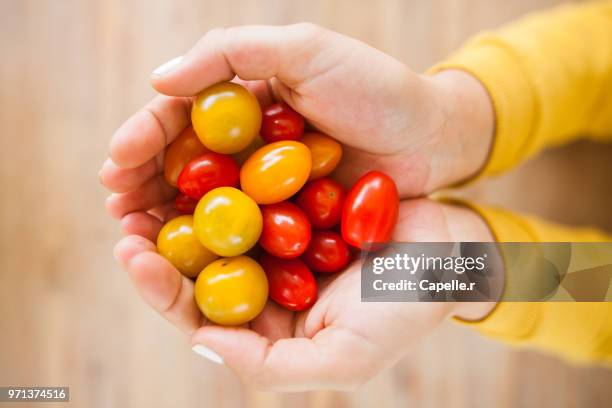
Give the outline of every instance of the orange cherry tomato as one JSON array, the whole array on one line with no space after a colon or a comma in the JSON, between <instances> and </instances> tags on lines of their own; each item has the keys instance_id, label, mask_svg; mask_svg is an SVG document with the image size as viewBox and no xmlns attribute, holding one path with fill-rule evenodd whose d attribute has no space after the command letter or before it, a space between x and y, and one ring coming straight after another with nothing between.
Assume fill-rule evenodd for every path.
<instances>
[{"instance_id":1,"label":"orange cherry tomato","mask_svg":"<svg viewBox=\"0 0 612 408\"><path fill-rule=\"evenodd\" d=\"M192 109L191 116L193 127L204 146L217 153L230 154L236 153L248 147L259 133L262 119L262 112L256 97L241 85L229 82L222 82L211 86L200 93L195 100Z\"/></svg>"},{"instance_id":2,"label":"orange cherry tomato","mask_svg":"<svg viewBox=\"0 0 612 408\"><path fill-rule=\"evenodd\" d=\"M167 182L171 185L176 187L179 175L187 163L194 158L208 152L208 149L200 142L191 125L183 130L179 136L171 143L166 152L164 162L164 175Z\"/></svg>"},{"instance_id":3,"label":"orange cherry tomato","mask_svg":"<svg viewBox=\"0 0 612 408\"><path fill-rule=\"evenodd\" d=\"M299 191L309 177L311 169L311 155L309 150L304 144L294 141L280 141L263 146L258 150L243 164L240 174L240 181L242 190L259 204L273 204L287 199Z\"/></svg>"},{"instance_id":4,"label":"orange cherry tomato","mask_svg":"<svg viewBox=\"0 0 612 408\"><path fill-rule=\"evenodd\" d=\"M247 256L239 256L231 258L222 258L209 264L200 274L197 279L194 290L196 303L204 315L213 322L222 325L240 325L253 319L262 311L266 303L268 295L268 282L263 268L255 261Z\"/></svg>"},{"instance_id":5,"label":"orange cherry tomato","mask_svg":"<svg viewBox=\"0 0 612 408\"><path fill-rule=\"evenodd\" d=\"M327 176L336 168L340 161L342 156L342 149L341 144L332 138L323 134L314 132L305 133L300 141L306 145L310 150L312 157L312 168L309 180L312 180Z\"/></svg>"},{"instance_id":6,"label":"orange cherry tomato","mask_svg":"<svg viewBox=\"0 0 612 408\"><path fill-rule=\"evenodd\" d=\"M201 244L195 234L193 227L193 217L190 215L184 215L173 219L166 223L159 232L157 240L157 248L159 253L168 260L184 275L191 278L195 278L206 266L217 258L217 256Z\"/></svg>"}]
</instances>

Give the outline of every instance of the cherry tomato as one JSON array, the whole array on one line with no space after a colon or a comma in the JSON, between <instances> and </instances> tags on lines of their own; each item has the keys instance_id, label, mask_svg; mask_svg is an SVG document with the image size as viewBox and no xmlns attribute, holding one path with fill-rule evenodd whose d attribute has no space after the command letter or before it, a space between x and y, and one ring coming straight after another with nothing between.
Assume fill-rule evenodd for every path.
<instances>
[{"instance_id":1,"label":"cherry tomato","mask_svg":"<svg viewBox=\"0 0 612 408\"><path fill-rule=\"evenodd\" d=\"M325 273L332 273L337 272L345 268L348 264L350 260L350 250L339 234L333 231L314 231L309 246L302 257L303 261L314 271Z\"/></svg>"},{"instance_id":2,"label":"cherry tomato","mask_svg":"<svg viewBox=\"0 0 612 408\"><path fill-rule=\"evenodd\" d=\"M322 229L328 229L333 227L339 223L346 194L343 187L338 183L331 179L327 178L323 178L308 182L297 196L296 202L304 211L308 217L313 228Z\"/></svg>"},{"instance_id":3,"label":"cherry tomato","mask_svg":"<svg viewBox=\"0 0 612 408\"><path fill-rule=\"evenodd\" d=\"M195 284L195 299L198 306L204 315L213 322L222 325L241 325L255 318L262 310L266 303L268 295L268 283L265 272L257 262L247 256L239 256L231 258L223 258L211 263L200 273Z\"/></svg>"},{"instance_id":4,"label":"cherry tomato","mask_svg":"<svg viewBox=\"0 0 612 408\"><path fill-rule=\"evenodd\" d=\"M235 161L240 165L241 165L256 151L265 144L262 138L258 135L249 146L245 149L239 152L232 155Z\"/></svg>"},{"instance_id":5,"label":"cherry tomato","mask_svg":"<svg viewBox=\"0 0 612 408\"><path fill-rule=\"evenodd\" d=\"M195 210L194 217L194 226L196 234L201 243L216 254L223 256L235 256L243 254L255 245L262 231L262 216L258 206L253 200L241 191L232 187L219 187L205 194L200 200Z\"/></svg>"},{"instance_id":6,"label":"cherry tomato","mask_svg":"<svg viewBox=\"0 0 612 408\"><path fill-rule=\"evenodd\" d=\"M203 154L208 151L200 141L191 126L189 126L181 132L181 133L169 146L165 154L164 163L164 175L167 182L171 185L176 187L178 178L185 165L192 159Z\"/></svg>"},{"instance_id":7,"label":"cherry tomato","mask_svg":"<svg viewBox=\"0 0 612 408\"><path fill-rule=\"evenodd\" d=\"M190 215L184 215L173 219L166 223L159 232L157 240L157 248L159 253L168 260L184 275L191 278L195 277L211 262L215 260L217 256L202 245L197 238L193 229L193 217Z\"/></svg>"},{"instance_id":8,"label":"cherry tomato","mask_svg":"<svg viewBox=\"0 0 612 408\"><path fill-rule=\"evenodd\" d=\"M175 199L175 208L182 214L188 214L190 215L194 213L198 201L191 198L179 192Z\"/></svg>"},{"instance_id":9,"label":"cherry tomato","mask_svg":"<svg viewBox=\"0 0 612 408\"><path fill-rule=\"evenodd\" d=\"M268 254L265 254L261 257L260 262L265 271L268 280L270 297L279 304L289 310L296 311L302 311L313 305L317 298L317 283L312 273L304 263L298 259L282 259L274 257Z\"/></svg>"},{"instance_id":10,"label":"cherry tomato","mask_svg":"<svg viewBox=\"0 0 612 408\"><path fill-rule=\"evenodd\" d=\"M259 243L265 251L280 258L294 258L300 256L306 249L310 240L311 234L311 227L308 218L300 208L291 202L284 201L279 203L263 206L261 209L263 220L263 228Z\"/></svg>"},{"instance_id":11,"label":"cherry tomato","mask_svg":"<svg viewBox=\"0 0 612 408\"><path fill-rule=\"evenodd\" d=\"M194 130L204 145L209 149L218 153L230 154L238 152L248 147L257 135L260 129L262 116L261 109L255 96L241 85L229 82L222 82L211 86L200 93L195 100L192 108L191 117Z\"/></svg>"},{"instance_id":12,"label":"cherry tomato","mask_svg":"<svg viewBox=\"0 0 612 408\"><path fill-rule=\"evenodd\" d=\"M385 243L390 241L397 221L399 209L399 197L397 188L393 180L385 174L378 171L370 171L361 177L348 192L343 209L341 223L342 237L349 244L358 248L363 248L365 243Z\"/></svg>"},{"instance_id":13,"label":"cherry tomato","mask_svg":"<svg viewBox=\"0 0 612 408\"><path fill-rule=\"evenodd\" d=\"M304 118L298 113L285 103L281 102L269 106L263 111L261 131L261 135L265 142L270 143L285 140L297 140L302 136L304 129Z\"/></svg>"},{"instance_id":14,"label":"cherry tomato","mask_svg":"<svg viewBox=\"0 0 612 408\"><path fill-rule=\"evenodd\" d=\"M198 200L209 191L215 188L224 186L233 187L237 186L239 181L239 167L231 156L221 154L213 152L208 152L191 160L184 168L180 174L178 180L178 188L184 194L194 199Z\"/></svg>"},{"instance_id":15,"label":"cherry tomato","mask_svg":"<svg viewBox=\"0 0 612 408\"><path fill-rule=\"evenodd\" d=\"M243 165L240 172L241 189L259 204L273 204L287 199L297 192L305 183L309 177L311 166L311 159L310 152L304 144L293 141L282 141L265 145L255 152Z\"/></svg>"},{"instance_id":16,"label":"cherry tomato","mask_svg":"<svg viewBox=\"0 0 612 408\"><path fill-rule=\"evenodd\" d=\"M340 143L330 137L319 133L313 132L311 133L307 133L302 137L301 142L307 146L311 152L312 158L312 163L311 174L309 179L312 180L327 176L336 168L340 161L342 156L342 148Z\"/></svg>"}]
</instances>

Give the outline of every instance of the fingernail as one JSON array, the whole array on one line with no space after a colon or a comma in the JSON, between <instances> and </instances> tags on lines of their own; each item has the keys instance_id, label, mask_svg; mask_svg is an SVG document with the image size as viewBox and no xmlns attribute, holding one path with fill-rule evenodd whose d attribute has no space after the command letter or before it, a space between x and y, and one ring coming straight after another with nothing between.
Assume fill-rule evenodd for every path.
<instances>
[{"instance_id":1,"label":"fingernail","mask_svg":"<svg viewBox=\"0 0 612 408\"><path fill-rule=\"evenodd\" d=\"M181 64L183 57L184 56L180 56L170 60L156 68L152 73L152 76L157 77L164 75L168 73L176 68Z\"/></svg>"},{"instance_id":2,"label":"fingernail","mask_svg":"<svg viewBox=\"0 0 612 408\"><path fill-rule=\"evenodd\" d=\"M210 349L202 345L198 344L192 347L193 351L201 356L206 358L211 361L215 363L223 365L224 363L223 359L216 353Z\"/></svg>"}]
</instances>

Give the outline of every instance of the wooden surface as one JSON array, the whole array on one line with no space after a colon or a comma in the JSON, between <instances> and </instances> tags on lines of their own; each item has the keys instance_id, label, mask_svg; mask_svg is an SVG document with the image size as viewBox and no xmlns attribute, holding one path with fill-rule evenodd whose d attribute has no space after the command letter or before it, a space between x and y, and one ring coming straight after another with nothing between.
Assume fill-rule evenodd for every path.
<instances>
[{"instance_id":1,"label":"wooden surface","mask_svg":"<svg viewBox=\"0 0 612 408\"><path fill-rule=\"evenodd\" d=\"M209 28L249 23L279 24L309 20L366 41L421 71L447 54L471 34L511 20L531 10L556 3L550 0L493 2L485 0L388 1L276 0L245 1L165 0L0 0L0 125L0 189L0 385L70 385L73 406L84 407L380 407L509 407L518 406L583 407L610 406L612 395L612 371L599 368L577 368L541 354L510 349L450 323L443 326L407 358L354 393L319 392L283 395L257 392L243 387L231 372L201 359L190 351L188 340L141 302L127 277L113 261L111 249L120 236L117 223L104 214L104 192L97 180L97 172L107 152L108 140L116 127L154 94L147 83L149 72L160 63L185 51ZM611 148L583 143L546 154L506 176L471 187L468 196L573 224L593 223L612 229Z\"/></svg>"}]
</instances>

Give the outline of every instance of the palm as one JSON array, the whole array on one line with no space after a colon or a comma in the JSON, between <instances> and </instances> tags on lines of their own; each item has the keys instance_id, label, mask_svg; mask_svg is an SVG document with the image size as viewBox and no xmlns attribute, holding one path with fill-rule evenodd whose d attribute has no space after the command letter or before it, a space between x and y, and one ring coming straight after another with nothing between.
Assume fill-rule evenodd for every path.
<instances>
[{"instance_id":1,"label":"palm","mask_svg":"<svg viewBox=\"0 0 612 408\"><path fill-rule=\"evenodd\" d=\"M341 80L347 73L337 70L331 75L325 75L302 86L291 90L279 81L238 81L249 88L258 98L264 107L276 100L284 100L306 117L309 125L315 129L331 136L344 144L343 160L333 176L346 185L350 185L359 177L370 170L376 169L386 173L396 180L401 195L411 197L429 192L430 161L436 149L436 140L430 136L436 132L432 129L419 129L419 123L411 123L405 112L410 103L402 90L407 84L395 84L391 89L382 89L382 82L376 93L368 94L368 91ZM351 100L368 101L357 105L346 103Z\"/></svg>"}]
</instances>

